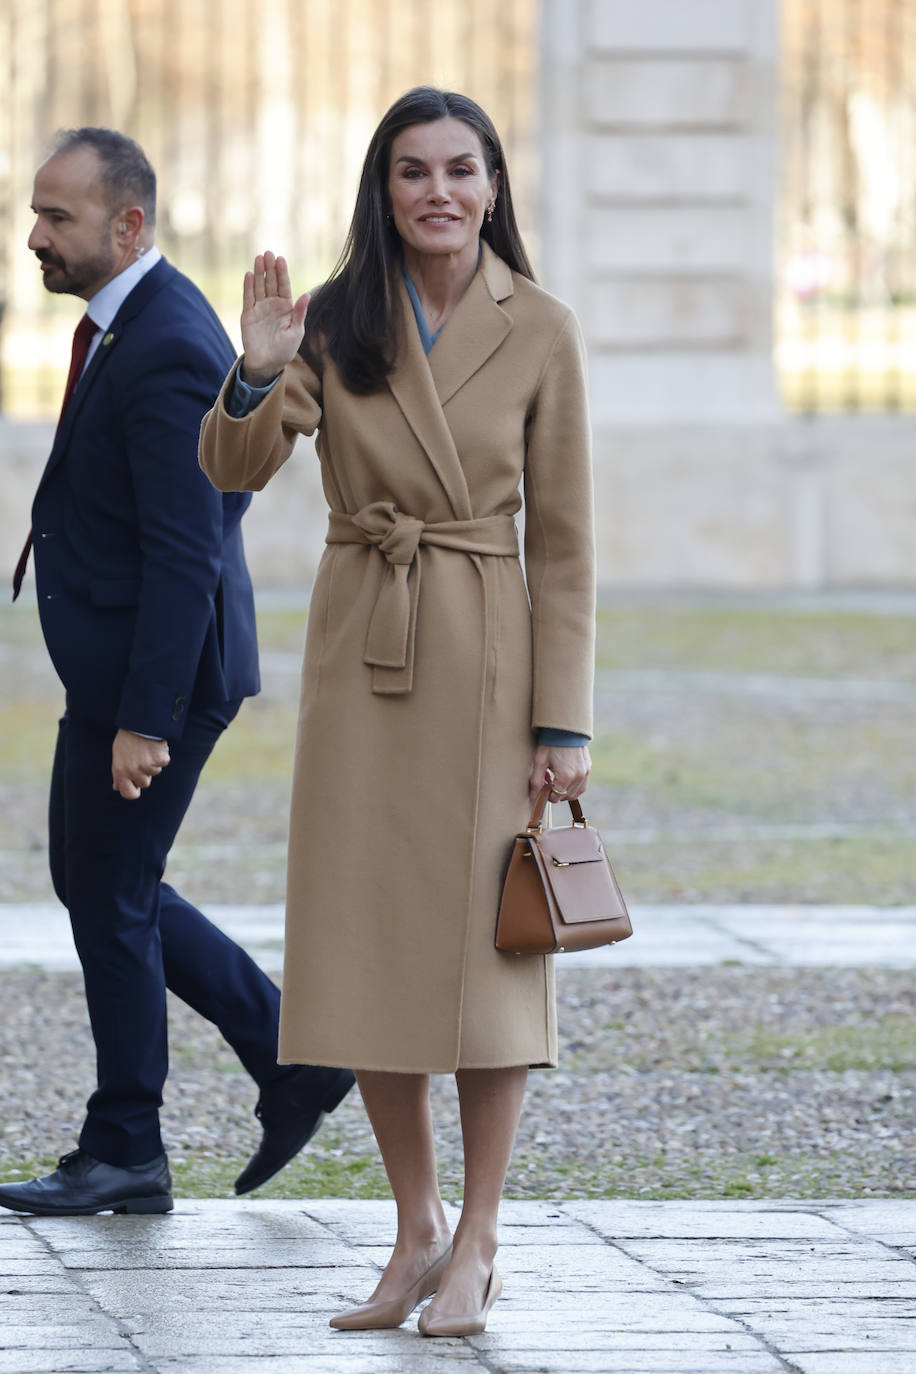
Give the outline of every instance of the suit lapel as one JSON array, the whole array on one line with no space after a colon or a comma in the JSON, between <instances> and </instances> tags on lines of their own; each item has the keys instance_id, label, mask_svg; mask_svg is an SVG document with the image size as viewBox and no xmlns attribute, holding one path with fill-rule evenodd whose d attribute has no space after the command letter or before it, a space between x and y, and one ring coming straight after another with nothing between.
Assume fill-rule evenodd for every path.
<instances>
[{"instance_id":1,"label":"suit lapel","mask_svg":"<svg viewBox=\"0 0 916 1374\"><path fill-rule=\"evenodd\" d=\"M494 352L512 327L511 318L498 306L496 292L503 298L512 293L511 272L484 244L482 265L440 335L428 358L424 353L406 286L400 281L401 305L404 335L396 364L388 379L388 386L442 483L457 520L473 518L467 482L443 406Z\"/></svg>"},{"instance_id":2,"label":"suit lapel","mask_svg":"<svg viewBox=\"0 0 916 1374\"><path fill-rule=\"evenodd\" d=\"M117 326L117 321L113 321L111 327L105 333L99 343L90 362L80 379L69 404L60 419L56 432L49 462L49 469L66 447L75 421L91 389L93 383L103 368L117 342L120 332Z\"/></svg>"},{"instance_id":3,"label":"suit lapel","mask_svg":"<svg viewBox=\"0 0 916 1374\"><path fill-rule=\"evenodd\" d=\"M89 364L82 375L71 400L63 414L58 425L47 464L41 480L45 479L59 461L66 449L75 423L95 382L115 350L129 321L139 314L151 298L175 273L175 269L163 259L143 276L126 298L99 343Z\"/></svg>"}]
</instances>

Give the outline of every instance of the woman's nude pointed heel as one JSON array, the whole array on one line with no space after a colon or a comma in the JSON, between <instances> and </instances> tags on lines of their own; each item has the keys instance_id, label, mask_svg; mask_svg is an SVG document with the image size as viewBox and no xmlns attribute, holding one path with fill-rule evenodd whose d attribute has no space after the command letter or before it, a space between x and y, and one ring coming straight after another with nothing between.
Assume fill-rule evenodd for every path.
<instances>
[{"instance_id":1,"label":"woman's nude pointed heel","mask_svg":"<svg viewBox=\"0 0 916 1374\"><path fill-rule=\"evenodd\" d=\"M451 1244L440 1257L402 1294L395 1298L383 1301L371 1301L331 1318L329 1324L333 1328L341 1330L359 1330L392 1328L401 1325L420 1302L435 1292L451 1256Z\"/></svg>"},{"instance_id":2,"label":"woman's nude pointed heel","mask_svg":"<svg viewBox=\"0 0 916 1374\"><path fill-rule=\"evenodd\" d=\"M431 1337L442 1336L464 1336L482 1333L486 1328L488 1314L502 1292L502 1283L499 1275L494 1266L491 1272L487 1289L481 1309L475 1313L464 1315L456 1314L439 1316L429 1308L423 1309L418 1322L418 1329L422 1335Z\"/></svg>"}]
</instances>

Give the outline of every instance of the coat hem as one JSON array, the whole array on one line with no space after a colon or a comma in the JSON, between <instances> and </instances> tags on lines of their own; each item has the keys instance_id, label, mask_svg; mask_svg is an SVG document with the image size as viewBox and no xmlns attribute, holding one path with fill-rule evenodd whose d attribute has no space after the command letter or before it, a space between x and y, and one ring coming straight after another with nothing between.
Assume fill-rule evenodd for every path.
<instances>
[{"instance_id":1,"label":"coat hem","mask_svg":"<svg viewBox=\"0 0 916 1374\"><path fill-rule=\"evenodd\" d=\"M322 1061L322 1067L337 1069L350 1069L357 1071L431 1075L451 1075L459 1070L472 1069L498 1069L524 1067L531 1069L557 1069L559 1060L554 1058L534 1061L512 1059L507 1061L480 1063L458 1063L446 1068L439 1066L417 1067L406 1068L389 1064L345 1062L341 1060L326 1059ZM301 1058L295 1059L278 1058L278 1066L297 1065L309 1062Z\"/></svg>"}]
</instances>

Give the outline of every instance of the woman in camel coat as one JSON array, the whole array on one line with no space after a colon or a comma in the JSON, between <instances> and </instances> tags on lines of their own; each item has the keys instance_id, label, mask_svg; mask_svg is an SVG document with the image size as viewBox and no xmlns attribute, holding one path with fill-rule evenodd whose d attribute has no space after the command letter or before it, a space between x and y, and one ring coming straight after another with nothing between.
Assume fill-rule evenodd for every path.
<instances>
[{"instance_id":1,"label":"woman in camel coat","mask_svg":"<svg viewBox=\"0 0 916 1374\"><path fill-rule=\"evenodd\" d=\"M550 958L499 954L494 947L495 914L513 835L526 824L529 798L551 776L556 797L581 795L589 769L594 621L591 492L584 353L572 313L534 284L515 222L502 150L489 118L468 98L420 87L393 105L370 143L347 248L334 277L313 299L302 344L308 296L293 302L285 262L266 253L245 280L243 355L202 427L201 464L220 490L260 490L286 459L298 435L315 433L331 519L309 611L292 799L280 1061L354 1066L398 1204L398 1238L391 1260L371 1301L332 1320L339 1328L394 1326L433 1291L419 1326L428 1335L481 1330L500 1286L495 1269L496 1215L529 1067L556 1064L555 992ZM429 1073L457 1073L466 1155L465 1207L451 1246L438 1191L428 1096ZM525 498L524 571L514 525Z\"/></svg>"}]
</instances>

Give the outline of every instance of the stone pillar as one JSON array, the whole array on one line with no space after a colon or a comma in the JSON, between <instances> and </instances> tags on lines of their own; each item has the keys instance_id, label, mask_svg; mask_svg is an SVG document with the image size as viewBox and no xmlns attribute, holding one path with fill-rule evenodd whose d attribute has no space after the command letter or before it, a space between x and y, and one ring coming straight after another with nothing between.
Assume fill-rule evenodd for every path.
<instances>
[{"instance_id":1,"label":"stone pillar","mask_svg":"<svg viewBox=\"0 0 916 1374\"><path fill-rule=\"evenodd\" d=\"M543 278L548 288L575 306L584 326L591 358L593 415L596 426L739 425L777 418L772 360L772 281L778 0L544 0L542 24Z\"/></svg>"}]
</instances>

